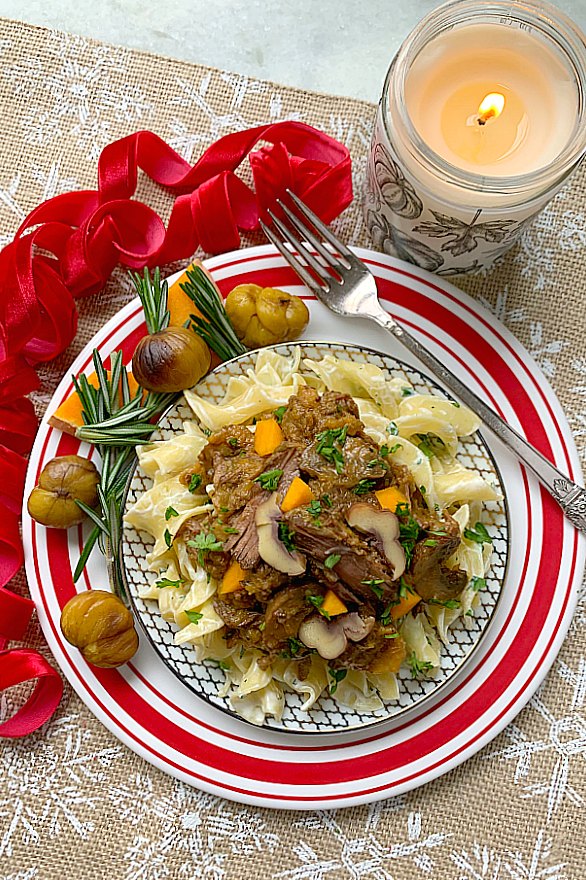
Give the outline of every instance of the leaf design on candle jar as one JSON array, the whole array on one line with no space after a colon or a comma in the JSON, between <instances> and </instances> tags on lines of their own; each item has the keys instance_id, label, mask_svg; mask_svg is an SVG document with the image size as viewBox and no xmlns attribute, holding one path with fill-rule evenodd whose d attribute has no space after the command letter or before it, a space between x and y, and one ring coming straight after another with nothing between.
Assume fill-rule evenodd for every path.
<instances>
[{"instance_id":1,"label":"leaf design on candle jar","mask_svg":"<svg viewBox=\"0 0 586 880\"><path fill-rule=\"evenodd\" d=\"M389 255L398 257L433 272L437 271L444 263L444 258L424 243L409 236L393 227L384 215L373 211L369 211L366 218L366 222L372 238L375 248Z\"/></svg>"},{"instance_id":2,"label":"leaf design on candle jar","mask_svg":"<svg viewBox=\"0 0 586 880\"><path fill-rule=\"evenodd\" d=\"M414 227L413 231L434 238L450 238L441 247L442 251L451 253L455 257L471 251L477 247L480 239L490 243L500 243L510 232L511 226L515 225L515 220L498 220L481 223L476 223L483 209L478 209L470 223L432 210L435 221L425 221Z\"/></svg>"},{"instance_id":3,"label":"leaf design on candle jar","mask_svg":"<svg viewBox=\"0 0 586 880\"><path fill-rule=\"evenodd\" d=\"M374 167L376 180L381 190L383 199L391 211L399 216L409 219L415 219L420 216L423 210L423 204L412 185L405 178L402 171L382 144L377 144L374 151Z\"/></svg>"}]
</instances>

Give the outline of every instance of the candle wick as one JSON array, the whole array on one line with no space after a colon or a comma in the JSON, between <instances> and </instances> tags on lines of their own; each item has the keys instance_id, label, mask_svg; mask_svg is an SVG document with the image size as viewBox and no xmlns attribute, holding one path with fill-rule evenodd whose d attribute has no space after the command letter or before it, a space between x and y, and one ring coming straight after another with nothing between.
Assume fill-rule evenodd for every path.
<instances>
[{"instance_id":1,"label":"candle wick","mask_svg":"<svg viewBox=\"0 0 586 880\"><path fill-rule=\"evenodd\" d=\"M477 117L477 121L478 125L483 126L486 124L487 120L482 118L483 117Z\"/></svg>"}]
</instances>

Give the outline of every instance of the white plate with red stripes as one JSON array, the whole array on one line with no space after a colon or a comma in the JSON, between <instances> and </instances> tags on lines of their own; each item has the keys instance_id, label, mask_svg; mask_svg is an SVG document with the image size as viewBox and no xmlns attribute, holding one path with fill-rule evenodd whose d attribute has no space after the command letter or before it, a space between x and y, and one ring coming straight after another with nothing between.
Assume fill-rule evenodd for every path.
<instances>
[{"instance_id":1,"label":"white plate with red stripes","mask_svg":"<svg viewBox=\"0 0 586 880\"><path fill-rule=\"evenodd\" d=\"M123 742L158 768L206 791L249 804L295 809L331 808L365 803L412 789L456 767L496 736L527 702L552 664L570 623L584 567L586 540L566 521L557 505L499 444L486 438L499 470L509 503L509 563L502 593L490 625L477 649L445 686L418 707L371 730L303 736L265 728L256 730L198 698L161 660L145 637L132 662L117 670L91 668L63 638L59 626L60 610L76 590L108 587L106 567L97 551L76 586L70 577L83 543L82 526L65 532L43 528L22 514L28 582L47 641L69 682L96 716ZM377 279L382 303L451 369L573 479L581 482L580 466L570 430L560 404L531 357L497 320L464 293L429 273L376 252L358 250ZM304 296L312 316L305 338L357 344L387 353L413 366L418 365L388 334L366 322L336 317L313 299L271 246L243 250L211 259L206 263L224 293L243 281L284 288ZM121 347L128 361L145 330L139 301L132 301L108 322L79 356L59 386L48 411L52 412L72 390L70 372L91 371L91 350L97 346L103 357ZM45 463L57 454L92 452L88 447L42 422L30 460L25 499Z\"/></svg>"}]
</instances>

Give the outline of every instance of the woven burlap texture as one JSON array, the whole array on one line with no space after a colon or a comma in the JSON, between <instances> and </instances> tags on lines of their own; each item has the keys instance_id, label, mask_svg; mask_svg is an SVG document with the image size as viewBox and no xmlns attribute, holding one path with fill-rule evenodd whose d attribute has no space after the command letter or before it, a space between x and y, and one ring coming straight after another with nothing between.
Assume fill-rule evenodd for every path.
<instances>
[{"instance_id":1,"label":"woven burlap texture","mask_svg":"<svg viewBox=\"0 0 586 880\"><path fill-rule=\"evenodd\" d=\"M67 687L57 716L36 734L21 741L4 741L0 748L0 880L97 880L106 876L134 880L173 878L332 880L339 878L474 880L581 880L585 877L586 673L584 642L586 610L583 596L572 629L542 689L504 733L467 763L428 786L375 805L335 811L287 813L241 806L191 789L162 774L119 743ZM2 112L2 151L0 157L1 244L9 240L25 214L42 200L61 192L95 185L97 156L105 143L144 127L158 133L193 162L210 143L223 134L261 123L294 117L316 126L346 143L352 153L356 192L360 193L375 107L363 102L302 91L3 20L0 24L0 105ZM550 379L568 413L578 444L584 449L586 377L583 259L586 247L586 176L579 171L506 259L486 277L465 279L464 286L513 330ZM102 293L81 302L78 338L59 360L44 370L42 391L35 398L41 413L58 381L80 349L132 294L126 279L118 273ZM350 244L368 245L358 198L335 227ZM139 196L167 217L171 200L149 183L141 185ZM48 653L37 623L32 623L25 642ZM15 708L10 694L0 705L3 718ZM22 576L14 586L27 594Z\"/></svg>"}]
</instances>

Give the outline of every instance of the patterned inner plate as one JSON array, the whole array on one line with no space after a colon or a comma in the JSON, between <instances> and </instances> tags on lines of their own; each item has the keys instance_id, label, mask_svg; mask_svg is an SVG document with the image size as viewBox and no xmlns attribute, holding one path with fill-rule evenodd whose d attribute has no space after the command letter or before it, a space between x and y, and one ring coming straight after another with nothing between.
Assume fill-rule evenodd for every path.
<instances>
[{"instance_id":1,"label":"patterned inner plate","mask_svg":"<svg viewBox=\"0 0 586 880\"><path fill-rule=\"evenodd\" d=\"M301 712L301 696L292 692L285 692L285 707L281 721L267 719L266 726L279 730L298 733L328 733L366 727L394 717L416 707L454 677L478 645L494 613L506 572L508 553L508 519L506 501L485 505L484 519L494 539L492 562L475 616L459 620L451 629L452 639L450 645L443 648L441 668L435 678L412 679L408 668L403 667L399 675L400 698L373 714L364 714L339 704L326 695L308 712ZM154 600L142 600L138 593L153 575L147 574L146 555L154 542L148 535L125 525L124 533L123 560L129 594L144 630L162 660L191 690L217 708L234 715L227 697L220 697L218 693L224 683L224 673L212 660L197 664L192 646L174 644L176 625L163 619ZM303 342L302 357L320 358L330 353L359 363L370 362L395 374L403 374L420 393L444 393L434 381L391 356L357 346ZM463 464L480 472L505 494L504 486L490 451L481 437L477 434L460 441L459 457ZM202 380L196 391L216 403L222 401L230 376L243 374L254 365L256 354L248 353L219 367ZM168 439L182 430L183 421L196 418L183 399L161 419L153 439ZM137 467L130 483L125 505L130 506L153 484ZM281 345L274 348L281 354L291 354L296 345Z\"/></svg>"}]
</instances>

